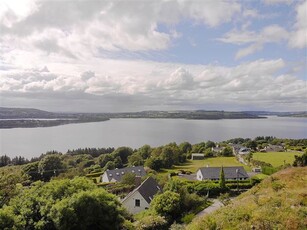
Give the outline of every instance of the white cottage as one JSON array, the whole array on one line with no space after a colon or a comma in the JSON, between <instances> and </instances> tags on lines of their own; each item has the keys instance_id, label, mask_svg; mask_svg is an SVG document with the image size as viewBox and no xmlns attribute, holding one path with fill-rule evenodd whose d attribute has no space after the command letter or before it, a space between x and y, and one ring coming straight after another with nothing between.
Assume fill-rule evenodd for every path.
<instances>
[{"instance_id":1,"label":"white cottage","mask_svg":"<svg viewBox=\"0 0 307 230\"><path fill-rule=\"evenodd\" d=\"M153 198L158 192L162 192L162 189L158 184L152 177L148 177L142 184L127 195L122 201L123 206L132 214L135 214L149 208L151 202Z\"/></svg>"},{"instance_id":2,"label":"white cottage","mask_svg":"<svg viewBox=\"0 0 307 230\"><path fill-rule=\"evenodd\" d=\"M119 169L109 170L105 171L103 175L101 177L101 181L104 182L120 182L122 178L122 176L128 173L132 173L136 175L134 176L141 177L142 177L146 175L146 174L145 170L143 166L135 166L131 167L127 167Z\"/></svg>"},{"instance_id":3,"label":"white cottage","mask_svg":"<svg viewBox=\"0 0 307 230\"><path fill-rule=\"evenodd\" d=\"M227 180L247 180L249 177L245 170L242 166L233 166L231 167L223 167L223 169L226 181ZM205 167L198 169L198 170L196 174L197 180L201 180L199 181L206 180L213 180L218 181L220 177L221 167Z\"/></svg>"}]
</instances>

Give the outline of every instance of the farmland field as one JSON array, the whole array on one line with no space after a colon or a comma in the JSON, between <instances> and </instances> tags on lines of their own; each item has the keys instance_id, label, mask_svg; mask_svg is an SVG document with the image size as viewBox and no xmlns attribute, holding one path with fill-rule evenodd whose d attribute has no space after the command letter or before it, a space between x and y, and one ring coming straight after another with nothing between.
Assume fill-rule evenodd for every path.
<instances>
[{"instance_id":1,"label":"farmland field","mask_svg":"<svg viewBox=\"0 0 307 230\"><path fill-rule=\"evenodd\" d=\"M295 152L255 152L257 153L253 153L253 159L256 160L263 161L267 163L270 163L273 167L277 167L286 164L292 164L294 160L294 156L297 155L301 155L301 153Z\"/></svg>"}]
</instances>

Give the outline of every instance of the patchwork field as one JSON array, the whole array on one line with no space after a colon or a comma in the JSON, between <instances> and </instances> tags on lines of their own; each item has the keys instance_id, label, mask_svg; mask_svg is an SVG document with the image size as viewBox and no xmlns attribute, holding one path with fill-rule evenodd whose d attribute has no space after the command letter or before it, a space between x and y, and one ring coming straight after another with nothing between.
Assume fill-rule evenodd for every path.
<instances>
[{"instance_id":1,"label":"patchwork field","mask_svg":"<svg viewBox=\"0 0 307 230\"><path fill-rule=\"evenodd\" d=\"M286 164L292 164L294 160L294 156L297 155L301 155L301 153L295 152L255 152L257 153L253 153L253 159L256 160L263 161L269 163L274 167L277 167Z\"/></svg>"}]
</instances>

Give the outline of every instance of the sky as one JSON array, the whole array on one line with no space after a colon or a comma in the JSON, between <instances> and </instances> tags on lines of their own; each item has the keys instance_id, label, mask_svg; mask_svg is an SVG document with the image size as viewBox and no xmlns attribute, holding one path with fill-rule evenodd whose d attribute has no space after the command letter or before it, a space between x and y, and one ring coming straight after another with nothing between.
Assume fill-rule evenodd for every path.
<instances>
[{"instance_id":1,"label":"sky","mask_svg":"<svg viewBox=\"0 0 307 230\"><path fill-rule=\"evenodd\" d=\"M307 111L307 0L247 0L243 1L202 0L140 0L136 1L124 0L105 1L93 0L0 0L0 107L29 107L58 112L114 112L154 110L194 110L198 109L238 111L255 110L280 111Z\"/></svg>"}]
</instances>

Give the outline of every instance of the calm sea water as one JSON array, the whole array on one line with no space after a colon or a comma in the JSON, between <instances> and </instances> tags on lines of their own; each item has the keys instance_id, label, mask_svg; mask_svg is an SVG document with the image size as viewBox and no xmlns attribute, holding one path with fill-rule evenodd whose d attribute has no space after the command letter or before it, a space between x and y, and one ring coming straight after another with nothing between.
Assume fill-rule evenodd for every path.
<instances>
[{"instance_id":1,"label":"calm sea water","mask_svg":"<svg viewBox=\"0 0 307 230\"><path fill-rule=\"evenodd\" d=\"M270 117L267 119L254 119L226 120L194 120L172 119L114 119L104 122L77 124L72 124L54 127L42 128L28 128L6 129L0 130L0 155L5 154L12 157L18 155L29 157L37 156L50 150L55 150L65 152L70 149L89 147L110 147L129 146L133 148L138 148L145 144L153 146L157 146L173 142L179 143L186 141L193 143L210 140L215 141L222 141L237 137L252 138L259 136L273 136L281 138L291 138L296 139L303 138L307 138L307 118L292 118Z\"/></svg>"}]
</instances>

